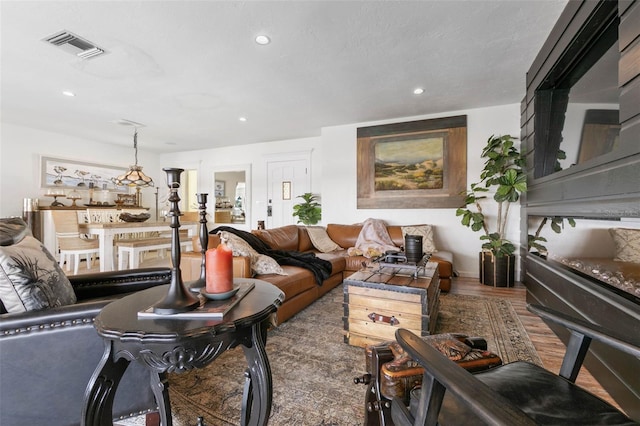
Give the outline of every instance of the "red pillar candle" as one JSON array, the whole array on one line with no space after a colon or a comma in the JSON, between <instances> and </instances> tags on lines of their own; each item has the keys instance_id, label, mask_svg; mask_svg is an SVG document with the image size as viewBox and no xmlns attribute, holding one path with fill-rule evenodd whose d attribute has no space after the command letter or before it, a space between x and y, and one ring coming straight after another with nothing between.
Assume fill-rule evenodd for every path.
<instances>
[{"instance_id":1,"label":"red pillar candle","mask_svg":"<svg viewBox=\"0 0 640 426\"><path fill-rule=\"evenodd\" d=\"M233 255L232 250L222 243L216 248L207 250L205 255L206 279L206 289L207 293L223 293L233 290Z\"/></svg>"}]
</instances>

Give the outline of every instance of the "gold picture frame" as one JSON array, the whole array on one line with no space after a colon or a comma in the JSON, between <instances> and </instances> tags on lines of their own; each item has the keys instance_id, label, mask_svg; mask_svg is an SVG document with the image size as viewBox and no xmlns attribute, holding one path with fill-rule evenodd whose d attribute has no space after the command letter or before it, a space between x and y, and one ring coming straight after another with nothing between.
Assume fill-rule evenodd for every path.
<instances>
[{"instance_id":1,"label":"gold picture frame","mask_svg":"<svg viewBox=\"0 0 640 426\"><path fill-rule=\"evenodd\" d=\"M357 208L362 209L392 208L397 209L418 208L456 208L464 205L464 193L467 182L466 164L467 150L467 116L450 117L357 128Z\"/></svg>"},{"instance_id":2,"label":"gold picture frame","mask_svg":"<svg viewBox=\"0 0 640 426\"><path fill-rule=\"evenodd\" d=\"M620 136L621 127L619 123L619 110L599 110L591 109L585 111L585 117L582 130L577 164L581 164L592 159L608 153L618 148Z\"/></svg>"}]
</instances>

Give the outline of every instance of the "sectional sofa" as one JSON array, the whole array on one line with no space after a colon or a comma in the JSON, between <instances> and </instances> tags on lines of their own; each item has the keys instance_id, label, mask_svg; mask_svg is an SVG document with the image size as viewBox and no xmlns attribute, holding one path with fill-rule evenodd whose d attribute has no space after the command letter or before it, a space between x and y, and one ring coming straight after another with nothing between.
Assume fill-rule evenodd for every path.
<instances>
[{"instance_id":1,"label":"sectional sofa","mask_svg":"<svg viewBox=\"0 0 640 426\"><path fill-rule=\"evenodd\" d=\"M320 252L313 244L306 227L302 226L290 225L267 230L255 230L251 232L273 249L288 251L313 252L317 257L329 261L332 267L331 274L319 285L312 272L307 269L298 266L282 265L285 275L271 274L254 274L251 268L251 260L245 256L234 256L234 277L253 277L273 283L285 293L285 299L277 314L277 324L282 323L340 284L347 277L361 268L363 263L371 260L361 256L349 256L347 248L354 247L362 226L358 224L351 225L329 224L326 228L326 233L332 241L339 245L340 249L325 253ZM188 282L199 278L201 267L201 252L199 238L193 237L193 251L181 253L181 269L184 281ZM439 263L440 286L443 291L449 291L453 274L452 253L438 251L432 255L431 260ZM387 230L395 245L399 247L403 245L402 226L387 226ZM216 247L220 242L219 235L209 235L208 248Z\"/></svg>"}]
</instances>

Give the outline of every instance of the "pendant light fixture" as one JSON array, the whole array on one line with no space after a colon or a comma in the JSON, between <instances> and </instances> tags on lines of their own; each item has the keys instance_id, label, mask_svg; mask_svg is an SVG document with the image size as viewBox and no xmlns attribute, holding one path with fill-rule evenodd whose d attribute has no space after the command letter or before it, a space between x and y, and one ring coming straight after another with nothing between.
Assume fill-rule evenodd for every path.
<instances>
[{"instance_id":1,"label":"pendant light fixture","mask_svg":"<svg viewBox=\"0 0 640 426\"><path fill-rule=\"evenodd\" d=\"M135 128L134 135L135 164L129 166L129 170L124 174L117 177L115 183L119 186L128 186L136 188L136 200L137 206L141 207L140 187L153 187L154 185L152 178L144 174L142 170L142 166L138 165L137 133Z\"/></svg>"}]
</instances>

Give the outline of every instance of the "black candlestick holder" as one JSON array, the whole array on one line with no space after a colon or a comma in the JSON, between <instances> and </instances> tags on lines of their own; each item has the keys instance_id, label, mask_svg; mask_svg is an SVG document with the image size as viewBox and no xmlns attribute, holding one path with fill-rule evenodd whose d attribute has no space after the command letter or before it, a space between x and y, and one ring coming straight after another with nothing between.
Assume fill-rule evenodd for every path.
<instances>
[{"instance_id":1,"label":"black candlestick holder","mask_svg":"<svg viewBox=\"0 0 640 426\"><path fill-rule=\"evenodd\" d=\"M184 169L176 168L163 168L167 175L167 181L170 191L170 195L168 199L170 203L170 210L168 215L171 221L170 226L172 230L171 253L172 265L170 286L167 294L164 299L154 305L153 309L154 313L162 315L168 315L192 310L198 307L200 303L198 298L193 295L186 289L181 275L180 264L181 257L179 233L180 224L179 221L180 211L178 205L180 198L178 194L178 190L180 186L180 177Z\"/></svg>"},{"instance_id":2,"label":"black candlestick holder","mask_svg":"<svg viewBox=\"0 0 640 426\"><path fill-rule=\"evenodd\" d=\"M195 293L199 293L201 289L206 287L206 265L205 267L206 252L208 248L208 234L206 214L206 208L208 193L199 193L196 194L199 207L200 221L199 219L200 227L199 237L201 248L201 271L199 279L196 280L188 284L189 290Z\"/></svg>"}]
</instances>

